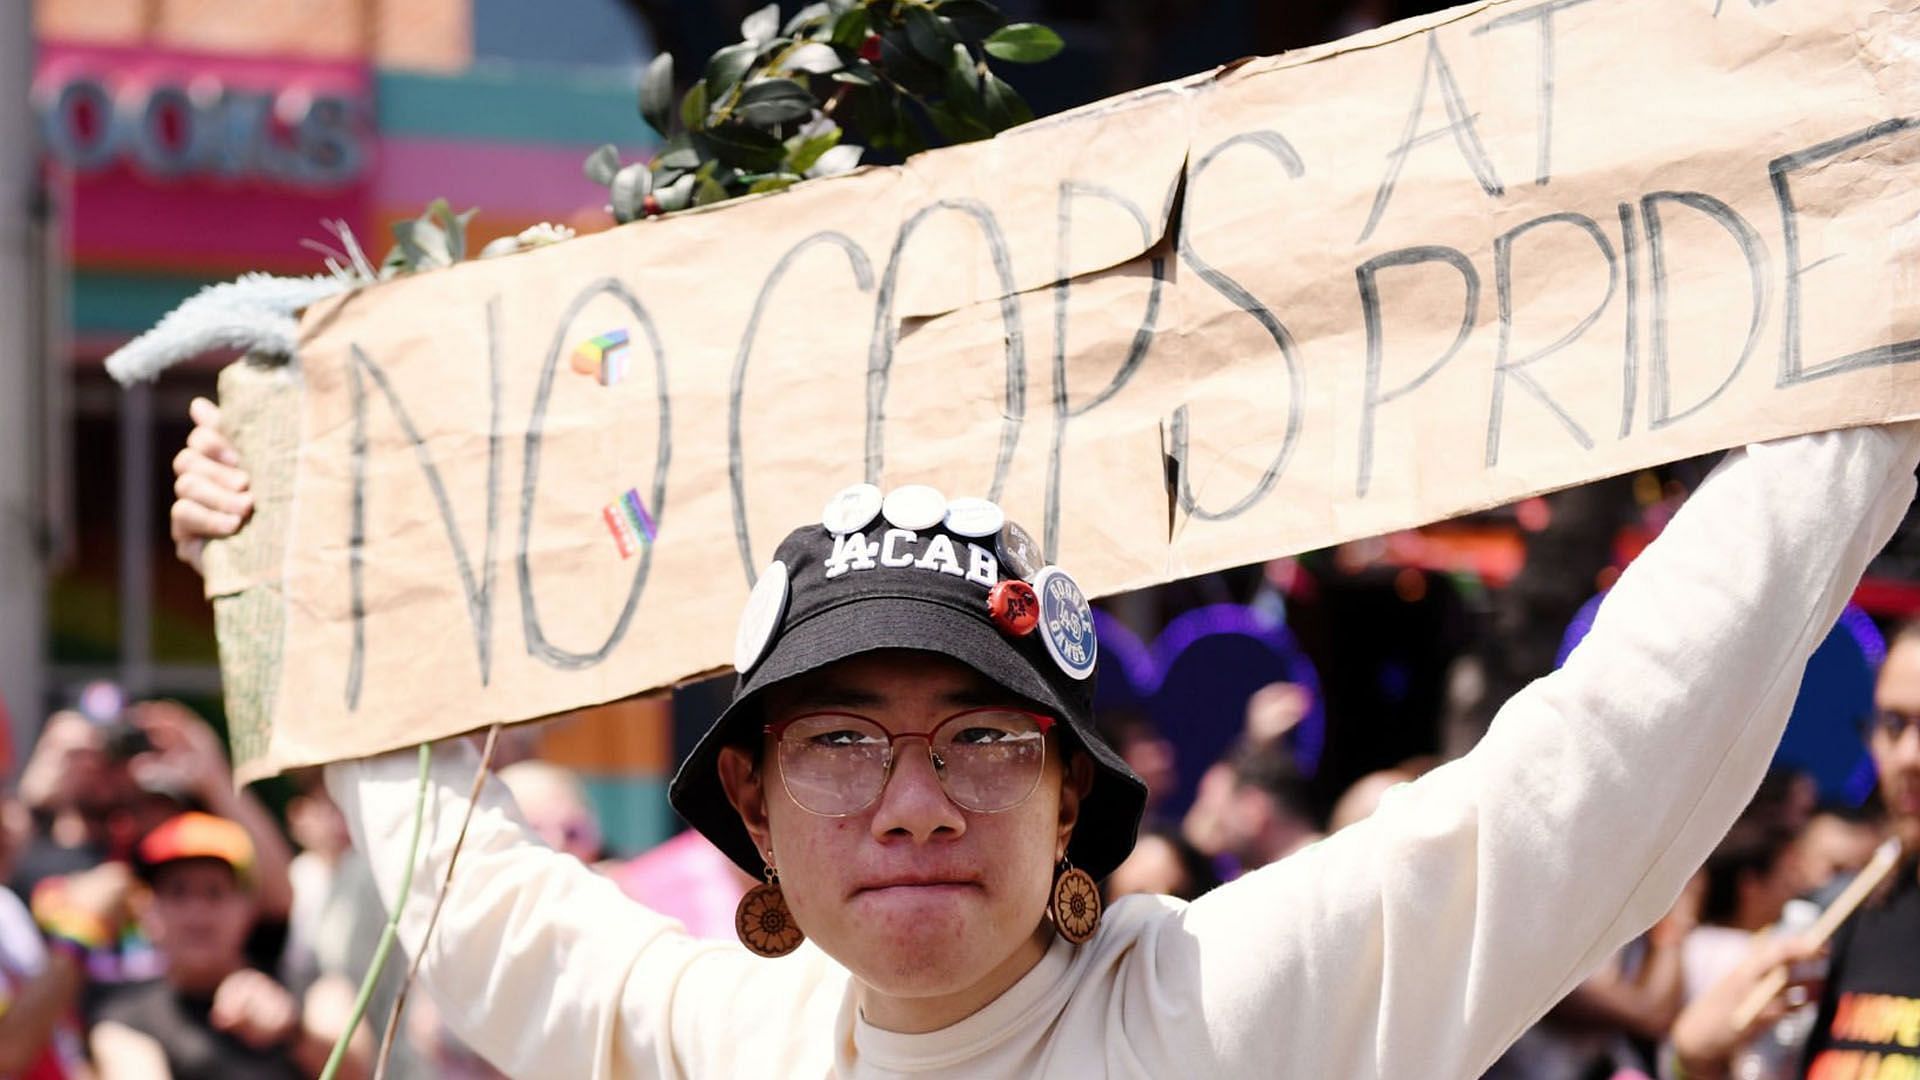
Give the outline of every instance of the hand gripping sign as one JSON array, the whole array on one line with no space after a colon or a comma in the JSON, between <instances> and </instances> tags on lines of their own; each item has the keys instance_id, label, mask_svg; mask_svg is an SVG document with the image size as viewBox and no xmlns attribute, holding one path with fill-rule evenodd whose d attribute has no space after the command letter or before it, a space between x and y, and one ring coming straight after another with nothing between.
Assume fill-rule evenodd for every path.
<instances>
[{"instance_id":1,"label":"hand gripping sign","mask_svg":"<svg viewBox=\"0 0 1920 1080\"><path fill-rule=\"evenodd\" d=\"M222 396L259 491L255 522L207 558L244 778L657 689L728 664L740 607L778 537L851 483L979 493L1032 526L1035 567L1060 564L1090 597L1386 531L1745 441L1919 414L1920 0L1513 0L1479 4L1132 94L890 167L367 288L307 307L293 367L230 370ZM1040 592L1042 628L1074 662L1074 598Z\"/></svg>"}]
</instances>

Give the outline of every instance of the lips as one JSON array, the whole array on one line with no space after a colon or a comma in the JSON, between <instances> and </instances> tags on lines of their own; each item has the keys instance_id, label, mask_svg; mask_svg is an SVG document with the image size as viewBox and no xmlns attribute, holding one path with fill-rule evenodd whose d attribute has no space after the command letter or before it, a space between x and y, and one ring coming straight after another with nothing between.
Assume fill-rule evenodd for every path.
<instances>
[{"instance_id":1,"label":"lips","mask_svg":"<svg viewBox=\"0 0 1920 1080\"><path fill-rule=\"evenodd\" d=\"M981 884L976 876L955 872L930 873L911 872L878 876L863 880L852 889L852 895L887 892L942 891L976 888Z\"/></svg>"}]
</instances>

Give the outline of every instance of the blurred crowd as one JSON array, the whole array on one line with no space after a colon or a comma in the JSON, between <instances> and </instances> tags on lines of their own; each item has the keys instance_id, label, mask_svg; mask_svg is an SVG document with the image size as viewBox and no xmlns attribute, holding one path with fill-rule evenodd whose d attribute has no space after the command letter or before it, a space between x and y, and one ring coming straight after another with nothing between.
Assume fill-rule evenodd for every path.
<instances>
[{"instance_id":1,"label":"blurred crowd","mask_svg":"<svg viewBox=\"0 0 1920 1080\"><path fill-rule=\"evenodd\" d=\"M234 785L221 739L205 720L174 701L125 702L111 684L96 684L46 722L14 788L0 802L0 1072L0 1079L317 1077L350 1023L385 920L367 867L316 771L297 775L282 814ZM1827 1045L1836 1026L1826 951L1802 935L1893 836L1906 842L1907 860L1844 926L1831 949L1867 949L1920 973L1920 921L1912 853L1920 848L1920 630L1895 635L1863 733L1879 774L1879 793L1863 807L1823 805L1809 776L1775 773L1659 924L1574 987L1486 1076L1524 1080L1654 1077L1920 1076L1920 1070L1889 1073ZM1134 853L1105 883L1108 901L1133 893L1166 893L1189 901L1366 819L1402 785L1445 763L1419 758L1357 779L1323 815L1295 760L1290 735L1315 704L1306 688L1278 682L1252 695L1238 741L1203 774L1182 812L1170 813L1177 777L1174 744L1138 712L1105 716L1105 734L1152 789L1148 819ZM752 882L705 840L690 830L632 859L608 859L592 804L578 776L528 755L529 741L505 738L495 769L539 840L604 872L637 901L676 917L698 936L732 937L734 907ZM430 1001L413 997L394 1021L406 961L390 955L338 1075L369 1076L382 1056L390 1076L483 1077L498 1075L439 1026ZM1796 957L1792 980L1756 1018L1736 1017L1740 1004L1769 972Z\"/></svg>"}]
</instances>

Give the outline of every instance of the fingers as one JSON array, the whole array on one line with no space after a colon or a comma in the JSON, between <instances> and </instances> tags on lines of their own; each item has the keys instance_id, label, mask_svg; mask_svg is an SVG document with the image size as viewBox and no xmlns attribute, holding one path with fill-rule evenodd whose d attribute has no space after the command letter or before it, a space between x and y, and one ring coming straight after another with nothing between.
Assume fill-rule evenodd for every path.
<instances>
[{"instance_id":1,"label":"fingers","mask_svg":"<svg viewBox=\"0 0 1920 1080\"><path fill-rule=\"evenodd\" d=\"M186 444L187 448L224 467L239 470L240 463L237 450L224 434L212 428L195 426L190 432Z\"/></svg>"},{"instance_id":2,"label":"fingers","mask_svg":"<svg viewBox=\"0 0 1920 1080\"><path fill-rule=\"evenodd\" d=\"M194 398L188 411L196 426L189 434L186 445L173 459L175 501L170 510L170 530L177 558L200 571L206 540L233 536L246 521L254 506L248 474L240 466L236 449L220 430L220 409L207 398Z\"/></svg>"},{"instance_id":3,"label":"fingers","mask_svg":"<svg viewBox=\"0 0 1920 1080\"><path fill-rule=\"evenodd\" d=\"M189 417L199 426L217 430L220 426L221 418L221 411L216 403L202 396L196 396L189 404Z\"/></svg>"},{"instance_id":4,"label":"fingers","mask_svg":"<svg viewBox=\"0 0 1920 1080\"><path fill-rule=\"evenodd\" d=\"M184 499L175 502L170 509L171 534L177 546L191 542L203 543L209 539L229 537L238 531L244 520L244 515L225 511Z\"/></svg>"},{"instance_id":5,"label":"fingers","mask_svg":"<svg viewBox=\"0 0 1920 1080\"><path fill-rule=\"evenodd\" d=\"M174 489L177 499L199 504L217 512L228 514L237 518L242 517L252 509L253 499L250 492L231 488L202 472L191 472L176 477Z\"/></svg>"},{"instance_id":6,"label":"fingers","mask_svg":"<svg viewBox=\"0 0 1920 1080\"><path fill-rule=\"evenodd\" d=\"M254 1046L264 1048L282 1041L293 1027L297 1017L291 996L267 975L250 969L244 969L230 976L217 988L209 1015L210 1023Z\"/></svg>"},{"instance_id":7,"label":"fingers","mask_svg":"<svg viewBox=\"0 0 1920 1080\"><path fill-rule=\"evenodd\" d=\"M203 560L205 541L198 539L176 539L175 556L198 573L204 573Z\"/></svg>"}]
</instances>

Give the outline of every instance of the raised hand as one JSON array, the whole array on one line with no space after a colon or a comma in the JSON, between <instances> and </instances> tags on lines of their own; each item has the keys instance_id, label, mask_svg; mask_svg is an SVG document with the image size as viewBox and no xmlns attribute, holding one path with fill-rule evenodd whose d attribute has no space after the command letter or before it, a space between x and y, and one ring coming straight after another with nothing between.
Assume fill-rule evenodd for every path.
<instances>
[{"instance_id":1,"label":"raised hand","mask_svg":"<svg viewBox=\"0 0 1920 1080\"><path fill-rule=\"evenodd\" d=\"M207 398L194 398L188 411L195 424L183 449L173 459L175 501L170 512L171 535L179 558L199 571L206 540L234 535L247 520L254 506L247 473L241 468L236 449L220 430L220 409Z\"/></svg>"}]
</instances>

